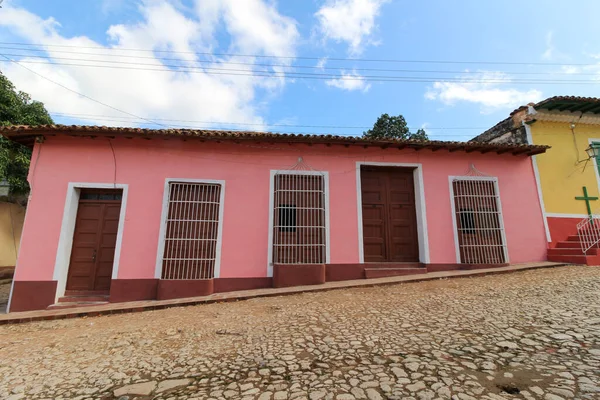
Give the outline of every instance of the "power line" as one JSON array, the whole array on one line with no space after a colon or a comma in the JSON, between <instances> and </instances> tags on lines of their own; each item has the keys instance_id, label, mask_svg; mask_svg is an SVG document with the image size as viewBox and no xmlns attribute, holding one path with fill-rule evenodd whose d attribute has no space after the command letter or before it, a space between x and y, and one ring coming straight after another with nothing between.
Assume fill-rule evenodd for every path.
<instances>
[{"instance_id":1,"label":"power line","mask_svg":"<svg viewBox=\"0 0 600 400\"><path fill-rule=\"evenodd\" d=\"M62 88L96 103L119 112L141 120L146 124L158 125L159 126L168 127L168 126L147 118L142 117L132 113L122 110L100 101L81 93L74 90L51 79L35 71L8 57L4 55L0 54L3 57L7 60L25 69L39 77L48 81ZM117 119L116 122L123 122L122 119L120 120ZM452 135L455 136L461 136L459 135ZM306 134L306 132L301 132Z\"/></svg>"},{"instance_id":2,"label":"power line","mask_svg":"<svg viewBox=\"0 0 600 400\"><path fill-rule=\"evenodd\" d=\"M249 129L217 126L213 125L206 126L177 124L172 124L168 128L181 129L214 130L223 130L239 132L247 132ZM97 121L124 123L128 123L136 125L152 125L152 123L142 121L118 119L106 117L83 118L79 117L72 117L67 114L64 114L59 116L64 118L85 119L89 119ZM444 128L426 128L430 130L429 135L433 137L466 137L471 138L475 136L475 134L441 133L430 132L432 131L439 130L444 131ZM303 134L308 135L330 135L332 132L299 131L285 131L265 129L260 131L271 133ZM485 130L485 128L476 128L448 128L451 129L475 129L479 131ZM337 133L337 135L344 136L356 136L356 134L349 134ZM409 128L412 130L419 129L417 128ZM229 125L224 123L218 125ZM54 115L57 113L50 113Z\"/></svg>"},{"instance_id":3,"label":"power line","mask_svg":"<svg viewBox=\"0 0 600 400\"><path fill-rule=\"evenodd\" d=\"M258 71L228 72L233 70L214 68L201 68L174 66L177 70L166 68L146 68L106 65L64 63L45 61L20 60L19 63L53 65L100 68L118 69L144 71L168 72L172 73L176 72L199 73L211 75L240 76L274 78L285 78L321 80L339 80L373 82L395 82L418 83L452 82L461 83L482 83L507 84L600 84L600 80L576 80L542 79L522 79L462 78L430 77L400 76L393 76L375 75L369 76L318 74L308 73ZM13 62L17 62L2 54L0 55Z\"/></svg>"},{"instance_id":4,"label":"power line","mask_svg":"<svg viewBox=\"0 0 600 400\"><path fill-rule=\"evenodd\" d=\"M75 51L54 50L53 53L59 53L103 57L110 57L157 60L162 61L171 61L188 62L199 64L240 65L267 67L296 68L301 69L324 70L347 71L396 72L421 73L465 74L467 75L482 74L478 71L452 70L437 70L403 69L371 68L340 67L320 66L313 65L281 64L266 63L244 62L217 60L184 60L178 58L116 54L103 54ZM123 62L106 60L93 60L78 58L46 56L35 54L12 54L4 53L8 56L50 59L77 61L90 61L108 63L127 63ZM570 72L562 72L558 71L554 72L529 72L511 71L510 74L517 75L577 75L596 76L598 73ZM0 49L7 50L13 50L43 52L48 52L44 49L26 49L15 47L10 47L0 46ZM144 64L130 63L136 65L149 65L158 66L155 64Z\"/></svg>"},{"instance_id":5,"label":"power line","mask_svg":"<svg viewBox=\"0 0 600 400\"><path fill-rule=\"evenodd\" d=\"M283 56L256 54L218 53L187 51L164 50L131 48L108 48L100 46L59 45L53 44L43 44L12 42L0 42L3 45L9 45L35 47L77 48L84 49L92 49L116 51L146 52L157 53L190 54L212 56L228 56L241 57L285 59L320 60L326 59L330 61L374 62L403 63L444 64L470 64L493 65L536 65L559 66L594 66L598 64L580 63L561 63L539 62L520 62L498 61L466 61L462 60L458 61L450 60L422 60L400 59L378 59L356 58L336 58L323 56L321 57L296 56Z\"/></svg>"},{"instance_id":6,"label":"power line","mask_svg":"<svg viewBox=\"0 0 600 400\"><path fill-rule=\"evenodd\" d=\"M164 118L153 118L153 120L158 121L180 122L206 124L227 125L256 126L290 127L316 128L331 129L369 129L373 126L352 126L330 125L313 125L291 124L250 123L242 122L205 121L199 120L174 119ZM107 118L119 120L124 120L131 119L131 117L109 116L96 114L74 113L67 113L50 111L51 114L59 116L70 117L82 117L85 119L94 119ZM427 127L427 129L436 130L485 130L485 127ZM413 130L422 128L420 127L410 127Z\"/></svg>"},{"instance_id":7,"label":"power line","mask_svg":"<svg viewBox=\"0 0 600 400\"><path fill-rule=\"evenodd\" d=\"M49 78L35 71L8 57L0 53L0 55L9 61L48 81L63 88L64 89L83 97L89 100L109 108L114 110L131 116L137 118L150 122L157 125L163 125L154 121L136 115L122 110L102 102L76 91Z\"/></svg>"}]
</instances>

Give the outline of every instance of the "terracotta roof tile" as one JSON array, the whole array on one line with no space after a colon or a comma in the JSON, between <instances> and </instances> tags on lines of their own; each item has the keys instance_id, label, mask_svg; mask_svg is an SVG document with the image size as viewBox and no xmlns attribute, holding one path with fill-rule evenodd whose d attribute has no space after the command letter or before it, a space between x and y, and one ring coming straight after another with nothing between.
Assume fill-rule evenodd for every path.
<instances>
[{"instance_id":1,"label":"terracotta roof tile","mask_svg":"<svg viewBox=\"0 0 600 400\"><path fill-rule=\"evenodd\" d=\"M32 146L36 137L58 135L80 136L85 137L100 136L141 137L147 138L166 137L180 137L208 140L259 141L277 143L293 143L316 144L394 148L412 148L416 150L424 149L474 152L487 153L507 153L529 155L544 153L549 146L495 144L443 141L405 140L376 140L360 137L332 135L274 133L247 131L204 130L182 129L155 129L124 127L90 126L80 125L52 125L30 126L17 125L0 127L0 134L13 141L27 145Z\"/></svg>"}]
</instances>

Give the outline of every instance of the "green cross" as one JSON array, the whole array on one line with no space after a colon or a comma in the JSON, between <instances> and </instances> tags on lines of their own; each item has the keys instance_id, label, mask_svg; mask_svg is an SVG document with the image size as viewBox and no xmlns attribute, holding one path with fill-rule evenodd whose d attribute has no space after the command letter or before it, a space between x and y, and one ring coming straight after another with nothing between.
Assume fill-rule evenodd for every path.
<instances>
[{"instance_id":1,"label":"green cross","mask_svg":"<svg viewBox=\"0 0 600 400\"><path fill-rule=\"evenodd\" d=\"M584 200L586 203L587 210L588 214L591 218L592 212L590 204L590 200L594 201L599 199L597 198L599 197L592 197L588 196L587 189L584 185L583 190L584 196L578 196L574 198L577 200Z\"/></svg>"}]
</instances>

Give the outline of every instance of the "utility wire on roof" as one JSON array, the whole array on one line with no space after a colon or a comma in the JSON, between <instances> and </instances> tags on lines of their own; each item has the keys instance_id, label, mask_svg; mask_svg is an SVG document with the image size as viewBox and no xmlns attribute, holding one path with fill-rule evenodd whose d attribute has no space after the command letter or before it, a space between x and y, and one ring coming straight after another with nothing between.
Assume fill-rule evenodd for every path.
<instances>
[{"instance_id":1,"label":"utility wire on roof","mask_svg":"<svg viewBox=\"0 0 600 400\"><path fill-rule=\"evenodd\" d=\"M282 56L255 54L221 53L198 52L192 51L159 50L153 49L125 48L109 48L98 46L65 45L10 42L0 42L3 45L11 45L33 47L79 48L82 49L94 49L116 51L147 52L158 53L191 54L213 56L230 56L241 57L264 58L287 59L319 60L326 59L330 61L374 62L405 63L454 64L471 64L494 65L537 65L560 66L594 66L598 64L580 63L561 63L539 62L519 62L497 61L468 61L462 60L458 61L448 60L422 60L400 59L378 59L356 58L335 58L324 56L319 57L297 56Z\"/></svg>"}]
</instances>

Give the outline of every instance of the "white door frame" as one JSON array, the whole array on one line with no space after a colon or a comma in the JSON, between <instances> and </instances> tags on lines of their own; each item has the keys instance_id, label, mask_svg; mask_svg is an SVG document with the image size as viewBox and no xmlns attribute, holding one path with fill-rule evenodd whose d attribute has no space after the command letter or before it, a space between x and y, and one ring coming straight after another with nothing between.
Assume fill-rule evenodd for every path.
<instances>
[{"instance_id":1,"label":"white door frame","mask_svg":"<svg viewBox=\"0 0 600 400\"><path fill-rule=\"evenodd\" d=\"M274 214L274 183L276 174L297 175L320 175L324 177L324 196L325 218L325 235L326 257L325 263L330 263L330 226L329 203L330 194L329 189L329 173L326 171L313 171L291 170L270 170L269 201L269 225L268 238L267 277L273 277L273 246Z\"/></svg>"},{"instance_id":2,"label":"white door frame","mask_svg":"<svg viewBox=\"0 0 600 400\"><path fill-rule=\"evenodd\" d=\"M456 210L454 198L454 193L453 182L455 179L460 180L485 181L492 181L497 195L496 200L499 216L499 222L501 230L501 238L503 242L503 250L505 258L505 263L510 263L504 221L499 186L497 177L461 176L449 176L449 190L451 206L452 219L454 234L454 238L456 257L456 263L461 264L459 239L458 236L458 229L456 219Z\"/></svg>"},{"instance_id":3,"label":"white door frame","mask_svg":"<svg viewBox=\"0 0 600 400\"><path fill-rule=\"evenodd\" d=\"M192 183L217 184L221 186L217 233L217 242L215 256L214 278L219 278L220 276L223 227L224 206L225 192L225 180L196 179L182 178L166 178L164 186L162 209L161 216L155 270L155 279L161 279L162 273L162 261L164 253L166 230L166 222L168 214L169 198L169 183Z\"/></svg>"},{"instance_id":4,"label":"white door frame","mask_svg":"<svg viewBox=\"0 0 600 400\"><path fill-rule=\"evenodd\" d=\"M364 263L364 246L363 227L362 204L361 166L405 167L414 168L413 173L417 226L419 253L419 262L426 264L430 264L430 252L429 247L426 206L422 163L400 163L378 162L364 162L358 161L356 165L357 208L358 220L358 225L359 263Z\"/></svg>"},{"instance_id":5,"label":"white door frame","mask_svg":"<svg viewBox=\"0 0 600 400\"><path fill-rule=\"evenodd\" d=\"M126 212L128 193L128 184L99 183L83 182L69 182L68 185L57 251L53 275L53 280L57 281L57 287L55 301L65 293L74 235L77 214L81 189L122 189L122 198L115 249L112 273L112 278L117 280L120 260L120 256Z\"/></svg>"}]
</instances>

